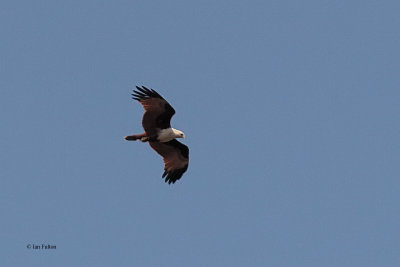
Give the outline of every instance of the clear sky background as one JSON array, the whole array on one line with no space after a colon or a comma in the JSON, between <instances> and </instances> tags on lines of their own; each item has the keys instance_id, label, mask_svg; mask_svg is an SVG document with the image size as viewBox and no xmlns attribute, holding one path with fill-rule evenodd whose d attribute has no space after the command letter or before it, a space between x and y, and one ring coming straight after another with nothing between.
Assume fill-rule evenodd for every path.
<instances>
[{"instance_id":1,"label":"clear sky background","mask_svg":"<svg viewBox=\"0 0 400 267\"><path fill-rule=\"evenodd\" d=\"M1 148L0 211L0 266L400 266L400 125L400 63L400 3L396 1L277 1L161 1L73 1L3 1L0 5L0 89ZM125 135L141 132L142 107L131 98L130 94L135 85L144 85L156 90L172 104L177 112L172 121L173 127L184 131L187 137L182 141L190 147L190 166L182 179L173 185L165 184L161 177L163 170L162 159L145 144L122 140ZM56 250L27 250L27 244L56 244Z\"/></svg>"}]
</instances>

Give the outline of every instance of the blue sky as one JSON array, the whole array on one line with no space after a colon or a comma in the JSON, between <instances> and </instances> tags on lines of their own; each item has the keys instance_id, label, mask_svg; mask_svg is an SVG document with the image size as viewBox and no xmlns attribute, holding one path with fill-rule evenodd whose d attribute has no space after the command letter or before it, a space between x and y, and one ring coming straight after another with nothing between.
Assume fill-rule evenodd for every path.
<instances>
[{"instance_id":1,"label":"blue sky","mask_svg":"<svg viewBox=\"0 0 400 267\"><path fill-rule=\"evenodd\" d=\"M0 5L0 88L1 147L0 212L0 265L6 266L400 266L400 205L399 86L400 38L398 33L400 22L398 1L226 1L22 1L3 1ZM183 178L174 185L166 185L161 178L163 167L161 158L145 144L125 141L122 136L141 132L142 107L129 97L134 85L144 85L155 89L171 103L177 112L172 121L173 127L184 131L187 137L183 142L190 147L190 166ZM58 246L55 250L27 250L27 244L49 244Z\"/></svg>"}]
</instances>

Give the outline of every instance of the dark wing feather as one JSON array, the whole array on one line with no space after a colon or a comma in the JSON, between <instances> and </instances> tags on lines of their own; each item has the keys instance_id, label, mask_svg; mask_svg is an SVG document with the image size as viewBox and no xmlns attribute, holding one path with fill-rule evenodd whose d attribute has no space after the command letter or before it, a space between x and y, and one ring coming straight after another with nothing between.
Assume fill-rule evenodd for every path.
<instances>
[{"instance_id":1,"label":"dark wing feather","mask_svg":"<svg viewBox=\"0 0 400 267\"><path fill-rule=\"evenodd\" d=\"M160 95L153 89L149 89L143 86L141 87L136 86L137 90L134 90L132 95L134 99L140 102L144 108L145 112L143 116L142 123L144 129L149 136L153 136L157 134L159 128L160 129L170 128L170 122L172 117L175 113L175 111L171 105Z\"/></svg>"},{"instance_id":2,"label":"dark wing feather","mask_svg":"<svg viewBox=\"0 0 400 267\"><path fill-rule=\"evenodd\" d=\"M160 155L163 157L164 164L165 164L164 168L164 172L162 176L165 180L165 182L169 183L174 183L182 177L183 173L187 170L189 161L189 150L187 146L181 143L175 139L165 143L159 142L149 142L150 146Z\"/></svg>"}]
</instances>

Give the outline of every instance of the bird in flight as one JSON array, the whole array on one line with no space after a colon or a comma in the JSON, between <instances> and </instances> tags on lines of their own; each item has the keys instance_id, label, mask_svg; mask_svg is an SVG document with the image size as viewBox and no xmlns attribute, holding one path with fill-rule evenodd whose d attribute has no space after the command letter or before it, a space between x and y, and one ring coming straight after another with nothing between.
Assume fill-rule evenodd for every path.
<instances>
[{"instance_id":1,"label":"bird in flight","mask_svg":"<svg viewBox=\"0 0 400 267\"><path fill-rule=\"evenodd\" d=\"M141 87L136 86L137 90L133 90L132 98L138 101L143 107L145 111L142 120L142 125L145 131L145 133L125 136L125 140L131 141L138 140L149 143L149 144L157 153L163 157L164 165L164 172L162 176L168 184L174 183L182 177L183 173L187 170L189 161L189 150L187 146L179 142L176 138L185 138L185 134L183 132L171 127L170 122L172 117L175 113L175 111L171 105L160 95L154 89L149 89L143 86Z\"/></svg>"}]
</instances>

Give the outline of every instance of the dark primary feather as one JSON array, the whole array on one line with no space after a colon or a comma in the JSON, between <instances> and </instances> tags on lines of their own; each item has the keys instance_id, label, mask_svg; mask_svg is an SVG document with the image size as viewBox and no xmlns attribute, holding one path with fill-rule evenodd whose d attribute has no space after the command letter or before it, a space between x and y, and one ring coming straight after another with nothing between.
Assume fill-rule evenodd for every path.
<instances>
[{"instance_id":1,"label":"dark primary feather","mask_svg":"<svg viewBox=\"0 0 400 267\"><path fill-rule=\"evenodd\" d=\"M143 87L141 88L138 86L136 86L137 90L133 90L134 94L132 94L133 98L134 99L139 101L144 100L150 98L154 98L165 99L158 94L155 90L146 88L145 86L141 86Z\"/></svg>"}]
</instances>

